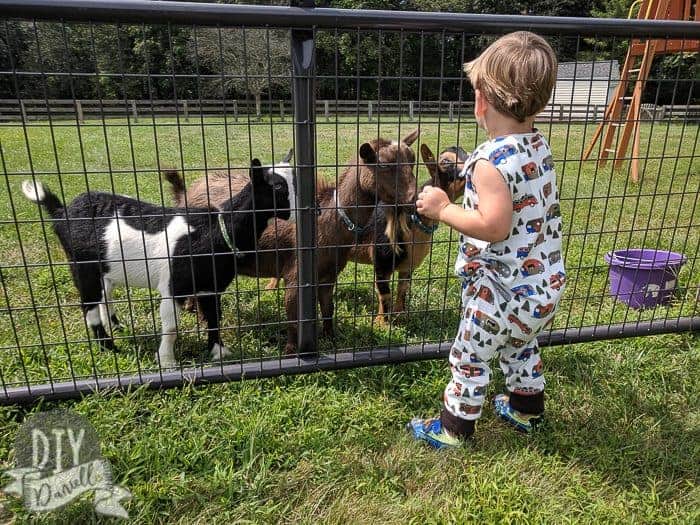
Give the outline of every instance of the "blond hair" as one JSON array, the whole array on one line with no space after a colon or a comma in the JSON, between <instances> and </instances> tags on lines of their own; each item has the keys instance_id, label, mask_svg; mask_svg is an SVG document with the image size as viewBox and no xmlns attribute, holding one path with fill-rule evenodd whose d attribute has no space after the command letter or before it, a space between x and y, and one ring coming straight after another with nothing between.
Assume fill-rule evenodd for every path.
<instances>
[{"instance_id":1,"label":"blond hair","mask_svg":"<svg viewBox=\"0 0 700 525\"><path fill-rule=\"evenodd\" d=\"M502 36L492 44L476 59L463 65L474 89L479 89L488 101L496 110L521 122L543 110L549 100L556 80L557 59L552 48L542 37L528 31L519 31Z\"/></svg>"}]
</instances>

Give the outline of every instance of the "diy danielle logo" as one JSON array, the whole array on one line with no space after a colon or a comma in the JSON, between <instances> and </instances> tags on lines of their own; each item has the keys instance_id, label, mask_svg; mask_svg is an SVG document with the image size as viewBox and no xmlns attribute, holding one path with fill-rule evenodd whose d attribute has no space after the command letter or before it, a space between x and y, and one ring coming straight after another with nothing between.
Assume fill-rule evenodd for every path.
<instances>
[{"instance_id":1,"label":"diy danielle logo","mask_svg":"<svg viewBox=\"0 0 700 525\"><path fill-rule=\"evenodd\" d=\"M94 505L96 512L116 517L127 518L129 513L120 505L120 500L130 498L131 494L127 489L112 484L111 464L101 456L97 434L88 420L74 412L66 410L37 413L26 420L17 433L15 444L16 462L17 468L5 472L15 479L4 488L4 492L22 497L27 508L32 511L39 512L51 511L65 505L87 491L94 491Z\"/></svg>"}]
</instances>

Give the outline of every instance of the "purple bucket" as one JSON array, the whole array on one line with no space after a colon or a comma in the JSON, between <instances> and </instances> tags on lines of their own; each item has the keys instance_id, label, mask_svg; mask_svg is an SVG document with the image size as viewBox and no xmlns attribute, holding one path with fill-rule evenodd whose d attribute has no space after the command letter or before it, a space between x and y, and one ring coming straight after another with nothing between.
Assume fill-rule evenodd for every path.
<instances>
[{"instance_id":1,"label":"purple bucket","mask_svg":"<svg viewBox=\"0 0 700 525\"><path fill-rule=\"evenodd\" d=\"M610 282L610 294L634 308L647 308L668 302L676 289L678 272L687 259L685 255L673 252L653 249L630 249L609 252L603 257L610 266L609 274Z\"/></svg>"}]
</instances>

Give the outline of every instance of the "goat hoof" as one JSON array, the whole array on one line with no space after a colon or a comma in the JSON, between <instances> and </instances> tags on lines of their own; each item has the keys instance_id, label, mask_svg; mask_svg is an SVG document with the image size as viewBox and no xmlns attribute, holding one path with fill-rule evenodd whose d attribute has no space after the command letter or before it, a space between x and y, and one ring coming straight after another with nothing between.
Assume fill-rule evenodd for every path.
<instances>
[{"instance_id":1,"label":"goat hoof","mask_svg":"<svg viewBox=\"0 0 700 525\"><path fill-rule=\"evenodd\" d=\"M226 347L217 343L212 348L210 355L210 361L221 361L226 360L233 355L231 351Z\"/></svg>"},{"instance_id":2,"label":"goat hoof","mask_svg":"<svg viewBox=\"0 0 700 525\"><path fill-rule=\"evenodd\" d=\"M389 324L385 315L381 314L380 314L375 317L374 321L375 325L379 327L384 328L388 327Z\"/></svg>"},{"instance_id":3,"label":"goat hoof","mask_svg":"<svg viewBox=\"0 0 700 525\"><path fill-rule=\"evenodd\" d=\"M101 351L106 352L111 352L118 353L119 349L115 346L112 340L111 339L109 340L104 340L99 342L99 347Z\"/></svg>"},{"instance_id":4,"label":"goat hoof","mask_svg":"<svg viewBox=\"0 0 700 525\"><path fill-rule=\"evenodd\" d=\"M406 317L406 312L403 310L397 310L392 313L394 323L400 323L404 322L407 316Z\"/></svg>"},{"instance_id":5,"label":"goat hoof","mask_svg":"<svg viewBox=\"0 0 700 525\"><path fill-rule=\"evenodd\" d=\"M111 331L115 332L113 331L123 332L125 328L124 327L119 320L115 314L111 314L109 323L110 325Z\"/></svg>"},{"instance_id":6,"label":"goat hoof","mask_svg":"<svg viewBox=\"0 0 700 525\"><path fill-rule=\"evenodd\" d=\"M159 364L161 370L178 368L178 362L174 360L165 359L161 359ZM158 360L156 356L156 358L156 363Z\"/></svg>"},{"instance_id":7,"label":"goat hoof","mask_svg":"<svg viewBox=\"0 0 700 525\"><path fill-rule=\"evenodd\" d=\"M318 358L319 353L314 350L302 352L299 352L296 346L290 344L286 344L284 352L285 356L296 357L302 360L314 360Z\"/></svg>"}]
</instances>

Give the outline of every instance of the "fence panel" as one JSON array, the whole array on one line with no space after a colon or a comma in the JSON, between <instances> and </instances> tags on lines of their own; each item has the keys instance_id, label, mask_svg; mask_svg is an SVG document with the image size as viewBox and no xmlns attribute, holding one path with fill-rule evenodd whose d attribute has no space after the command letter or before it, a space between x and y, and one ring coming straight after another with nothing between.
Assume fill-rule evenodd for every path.
<instances>
[{"instance_id":1,"label":"fence panel","mask_svg":"<svg viewBox=\"0 0 700 525\"><path fill-rule=\"evenodd\" d=\"M452 145L470 151L487 138L473 118L473 93L461 67L501 33L527 27L546 35L560 59L575 63L621 60L629 36L689 41L700 38L697 24L608 20L290 8L173 2L0 1L0 162L3 178L0 196L0 237L4 251L0 267L0 404L72 397L98 389L149 385L153 388L430 359L448 355L460 315L460 284L453 271L459 236L443 225L431 234L416 223L412 199L429 176L420 148L427 146L435 157ZM686 56L647 79L643 111L639 115L641 182L630 182L628 153L620 170L581 157L606 107L573 101L548 105L536 121L553 148L562 212L566 289L558 314L539 342L550 345L698 329L700 214L699 96L694 58ZM55 234L49 213L23 197L22 182L40 181L66 203L87 191L129 196L157 206L120 208L119 216L58 219L70 232L84 232L96 257L85 279L98 279L98 298L85 302L73 283L72 268ZM655 248L685 254L671 302L637 310L611 294L606 253L627 248ZM254 212L280 215L268 225L253 222L226 241L226 221L244 220L243 205L256 206L237 195L251 175L254 157L286 178L292 176L281 160L293 149L294 182L288 195L297 226L285 219L281 204ZM237 273L219 299L203 288L197 300L203 313L221 312L220 335L230 353L208 351L210 326L199 322L197 312L168 313L191 294L160 294L156 276L177 274L177 283L205 280L208 274L226 274ZM393 167L391 183L355 175L367 145L380 136L413 153L378 161ZM101 252L96 240L109 222L116 238L138 239L132 254ZM163 363L161 323L174 321L177 338L175 363ZM196 207L194 200L175 210L179 179L209 207ZM98 273L121 271L132 286L105 287ZM388 252L392 271L377 281L371 260ZM395 216L408 230L392 229L398 244L383 235L387 222L381 214ZM108 334L91 330L98 320L111 330L117 351L99 349ZM111 293L109 308L94 305ZM195 182L216 171L207 184ZM142 247L161 247L139 256ZM388 301L385 278L395 299ZM591 82L577 75L568 82ZM650 297L664 291L648 287Z\"/></svg>"}]
</instances>

